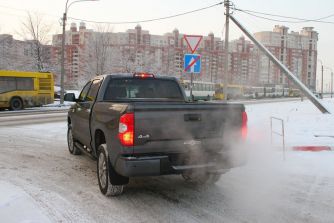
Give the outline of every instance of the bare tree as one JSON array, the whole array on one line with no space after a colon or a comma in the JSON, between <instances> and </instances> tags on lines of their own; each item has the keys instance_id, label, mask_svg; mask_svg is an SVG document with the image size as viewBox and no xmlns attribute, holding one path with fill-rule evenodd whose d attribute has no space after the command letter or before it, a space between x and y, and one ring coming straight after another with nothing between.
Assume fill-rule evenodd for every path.
<instances>
[{"instance_id":1,"label":"bare tree","mask_svg":"<svg viewBox=\"0 0 334 223\"><path fill-rule=\"evenodd\" d=\"M157 60L158 55L159 51L157 49L153 50L143 47L139 48L127 49L121 49L122 54L121 52L117 56L120 58L120 63L122 67L122 72L130 73L135 72L140 72L161 73L162 71L162 64L160 64Z\"/></svg>"},{"instance_id":2,"label":"bare tree","mask_svg":"<svg viewBox=\"0 0 334 223\"><path fill-rule=\"evenodd\" d=\"M13 53L11 49L13 49L15 45L15 43L13 39L13 36L8 34L1 34L0 37L0 69L4 69L11 70L14 63L13 62Z\"/></svg>"},{"instance_id":3,"label":"bare tree","mask_svg":"<svg viewBox=\"0 0 334 223\"><path fill-rule=\"evenodd\" d=\"M90 45L89 50L89 68L88 68L90 72L88 73L92 73L96 75L100 75L106 73L106 72L110 72L112 64L111 65L112 43L112 28L109 27L111 26L105 25L99 25L95 27L96 32L92 33L91 39L89 45Z\"/></svg>"},{"instance_id":4,"label":"bare tree","mask_svg":"<svg viewBox=\"0 0 334 223\"><path fill-rule=\"evenodd\" d=\"M141 59L142 66L142 70L146 72L155 73L162 73L162 64L159 64L159 63L156 58L157 58L157 54L156 56L157 52L158 54L157 50L149 50L145 49L143 53L143 55Z\"/></svg>"},{"instance_id":5,"label":"bare tree","mask_svg":"<svg viewBox=\"0 0 334 223\"><path fill-rule=\"evenodd\" d=\"M136 64L135 58L135 54L133 50L124 50L123 53L122 58L123 72L129 73L131 72L135 72Z\"/></svg>"},{"instance_id":6,"label":"bare tree","mask_svg":"<svg viewBox=\"0 0 334 223\"><path fill-rule=\"evenodd\" d=\"M45 23L45 20L43 20L43 17L37 14L32 14L28 12L26 20L22 22L22 32L18 34L20 34L24 40L27 40L31 42L31 53L34 60L33 65L40 71L44 71L49 64L48 52L49 48L46 46L49 42L49 35L52 28L50 24Z\"/></svg>"}]
</instances>

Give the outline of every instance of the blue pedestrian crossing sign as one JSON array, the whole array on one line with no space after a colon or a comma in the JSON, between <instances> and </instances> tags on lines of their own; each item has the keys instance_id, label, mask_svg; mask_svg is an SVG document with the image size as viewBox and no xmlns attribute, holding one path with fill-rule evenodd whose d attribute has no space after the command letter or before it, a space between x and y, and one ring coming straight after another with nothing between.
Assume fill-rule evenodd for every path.
<instances>
[{"instance_id":1,"label":"blue pedestrian crossing sign","mask_svg":"<svg viewBox=\"0 0 334 223\"><path fill-rule=\"evenodd\" d=\"M200 73L201 71L201 56L198 54L185 54L184 57L184 71L188 73Z\"/></svg>"}]
</instances>

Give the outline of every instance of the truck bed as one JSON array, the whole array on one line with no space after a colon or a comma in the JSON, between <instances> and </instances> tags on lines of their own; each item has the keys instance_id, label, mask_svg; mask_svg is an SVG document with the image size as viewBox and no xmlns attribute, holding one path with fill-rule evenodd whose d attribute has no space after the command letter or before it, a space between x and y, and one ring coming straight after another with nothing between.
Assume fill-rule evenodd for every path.
<instances>
[{"instance_id":1,"label":"truck bed","mask_svg":"<svg viewBox=\"0 0 334 223\"><path fill-rule=\"evenodd\" d=\"M185 148L194 147L200 147L203 149L217 151L221 150L224 144L223 139L225 134L231 134L235 129L239 130L241 126L242 113L244 110L244 106L240 104L214 103L199 103L175 102L171 103L161 102L136 102L132 104L135 117L135 134L134 153L153 153L157 152L164 153L170 153L185 152Z\"/></svg>"}]
</instances>

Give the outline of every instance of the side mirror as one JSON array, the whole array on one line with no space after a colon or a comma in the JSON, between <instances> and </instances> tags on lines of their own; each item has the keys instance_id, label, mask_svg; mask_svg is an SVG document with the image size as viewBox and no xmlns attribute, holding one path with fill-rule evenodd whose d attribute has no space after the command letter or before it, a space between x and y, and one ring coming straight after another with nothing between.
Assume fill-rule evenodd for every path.
<instances>
[{"instance_id":1,"label":"side mirror","mask_svg":"<svg viewBox=\"0 0 334 223\"><path fill-rule=\"evenodd\" d=\"M73 93L66 93L64 96L64 101L75 102L76 101L75 94Z\"/></svg>"}]
</instances>

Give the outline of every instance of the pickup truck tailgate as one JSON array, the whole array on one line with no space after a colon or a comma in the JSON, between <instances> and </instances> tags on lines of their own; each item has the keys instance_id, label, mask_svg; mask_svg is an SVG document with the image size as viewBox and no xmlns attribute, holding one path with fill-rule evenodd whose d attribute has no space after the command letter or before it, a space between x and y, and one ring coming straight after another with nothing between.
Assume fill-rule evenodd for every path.
<instances>
[{"instance_id":1,"label":"pickup truck tailgate","mask_svg":"<svg viewBox=\"0 0 334 223\"><path fill-rule=\"evenodd\" d=\"M241 114L244 110L244 106L240 104L210 103L185 103L181 102L177 103L168 103L160 102L152 103L139 102L134 103L135 123L135 145L134 152L154 152L158 146L160 152L177 152L184 149L187 144L196 143L200 143L202 148L206 144L214 143L217 147L219 140L222 144L223 134L236 128L240 130L241 122Z\"/></svg>"}]
</instances>

